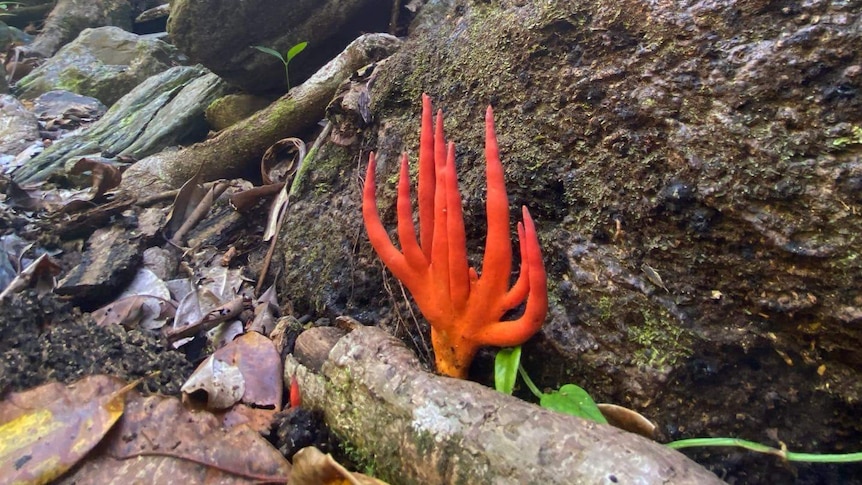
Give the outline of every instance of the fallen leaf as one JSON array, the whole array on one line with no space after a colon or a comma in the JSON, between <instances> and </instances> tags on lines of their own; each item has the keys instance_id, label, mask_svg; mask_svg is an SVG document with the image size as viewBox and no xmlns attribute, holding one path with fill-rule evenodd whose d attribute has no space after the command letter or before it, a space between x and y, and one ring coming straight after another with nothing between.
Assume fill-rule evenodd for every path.
<instances>
[{"instance_id":1,"label":"fallen leaf","mask_svg":"<svg viewBox=\"0 0 862 485\"><path fill-rule=\"evenodd\" d=\"M358 473L350 473L329 454L324 454L315 447L307 447L298 451L294 456L292 469L289 482L292 485L340 485L344 484L357 485L386 485L386 482Z\"/></svg>"},{"instance_id":2,"label":"fallen leaf","mask_svg":"<svg viewBox=\"0 0 862 485\"><path fill-rule=\"evenodd\" d=\"M60 273L61 267L47 254L42 254L15 277L0 294L0 300L8 296L29 287L35 287L39 294L43 294L51 291L56 285L56 281L55 277Z\"/></svg>"},{"instance_id":3,"label":"fallen leaf","mask_svg":"<svg viewBox=\"0 0 862 485\"><path fill-rule=\"evenodd\" d=\"M270 197L280 192L284 186L283 182L254 187L246 190L238 191L230 196L230 203L233 208L240 212L244 212L256 206L262 199Z\"/></svg>"},{"instance_id":4,"label":"fallen leaf","mask_svg":"<svg viewBox=\"0 0 862 485\"><path fill-rule=\"evenodd\" d=\"M650 439L654 439L656 425L639 413L635 411L625 407L612 404L600 403L596 405L609 424L621 429L646 437Z\"/></svg>"},{"instance_id":5,"label":"fallen leaf","mask_svg":"<svg viewBox=\"0 0 862 485\"><path fill-rule=\"evenodd\" d=\"M206 188L200 183L202 165L193 177L184 183L174 200L169 213L165 231L166 238L170 240L182 226L208 192Z\"/></svg>"},{"instance_id":6,"label":"fallen leaf","mask_svg":"<svg viewBox=\"0 0 862 485\"><path fill-rule=\"evenodd\" d=\"M100 453L92 455L57 483L63 484L134 483L169 483L237 485L268 483L286 483L292 467L279 452L259 434L247 426L241 425L229 430L223 429L220 419L209 412L185 410L178 398L161 396L143 397L133 392L128 396L125 413L99 449Z\"/></svg>"},{"instance_id":7,"label":"fallen leaf","mask_svg":"<svg viewBox=\"0 0 862 485\"><path fill-rule=\"evenodd\" d=\"M239 402L245 391L245 381L243 375L238 366L219 359L214 354L205 359L183 385L181 389L185 397L204 402L208 410L220 410L228 408ZM201 392L205 396L201 399L195 399L193 395L200 395Z\"/></svg>"},{"instance_id":8,"label":"fallen leaf","mask_svg":"<svg viewBox=\"0 0 862 485\"><path fill-rule=\"evenodd\" d=\"M95 199L102 196L107 192L119 186L122 179L122 174L120 168L95 158L87 157L81 157L74 165L70 171L71 175L78 175L88 171L91 173L91 187L90 189L91 199Z\"/></svg>"},{"instance_id":9,"label":"fallen leaf","mask_svg":"<svg viewBox=\"0 0 862 485\"><path fill-rule=\"evenodd\" d=\"M118 298L137 296L144 297L142 316L139 323L140 327L146 330L154 330L164 327L167 319L175 315L176 305L171 299L171 294L165 282L148 268L140 268L132 281L121 294Z\"/></svg>"},{"instance_id":10,"label":"fallen leaf","mask_svg":"<svg viewBox=\"0 0 862 485\"><path fill-rule=\"evenodd\" d=\"M276 289L275 285L271 285L253 304L254 312L254 318L248 330L253 331L269 336L275 327L276 321L278 317L279 309Z\"/></svg>"},{"instance_id":11,"label":"fallen leaf","mask_svg":"<svg viewBox=\"0 0 862 485\"><path fill-rule=\"evenodd\" d=\"M281 357L271 340L255 332L251 332L241 336L219 349L215 353L202 363L183 386L182 391L188 395L200 390L206 392L207 409L224 409L240 401L255 408L276 412L281 410L283 391L283 377Z\"/></svg>"},{"instance_id":12,"label":"fallen leaf","mask_svg":"<svg viewBox=\"0 0 862 485\"><path fill-rule=\"evenodd\" d=\"M86 377L70 385L51 383L24 392L13 394L0 403L0 469L3 473L0 483L20 483L37 484L48 483L63 474L77 463L94 447L99 443L123 413L126 392L131 389L120 380L109 376L97 375Z\"/></svg>"},{"instance_id":13,"label":"fallen leaf","mask_svg":"<svg viewBox=\"0 0 862 485\"><path fill-rule=\"evenodd\" d=\"M265 152L261 159L261 176L264 185L283 183L289 183L294 176L300 161L306 156L306 145L300 138L290 137L278 141L269 147Z\"/></svg>"}]
</instances>

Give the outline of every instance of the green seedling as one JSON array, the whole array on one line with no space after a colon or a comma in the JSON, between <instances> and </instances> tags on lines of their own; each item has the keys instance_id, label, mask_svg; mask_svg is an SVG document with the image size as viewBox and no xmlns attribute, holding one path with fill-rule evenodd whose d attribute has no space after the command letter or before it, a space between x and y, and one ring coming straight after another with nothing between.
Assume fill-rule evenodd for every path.
<instances>
[{"instance_id":1,"label":"green seedling","mask_svg":"<svg viewBox=\"0 0 862 485\"><path fill-rule=\"evenodd\" d=\"M520 364L521 348L519 346L498 352L495 361L495 388L499 391L508 394L512 393L518 373L529 389L538 399L541 407L562 413L604 424L608 423L589 394L582 388L573 384L563 385L560 389L546 393L541 392L532 381Z\"/></svg>"},{"instance_id":2,"label":"green seedling","mask_svg":"<svg viewBox=\"0 0 862 485\"><path fill-rule=\"evenodd\" d=\"M251 46L254 48L277 58L284 64L287 85L287 89L290 90L290 83L288 66L291 60L304 50L308 44L308 42L301 42L288 49L284 55L274 49L263 46Z\"/></svg>"},{"instance_id":3,"label":"green seedling","mask_svg":"<svg viewBox=\"0 0 862 485\"><path fill-rule=\"evenodd\" d=\"M9 16L14 15L9 11L13 8L10 7L15 7L21 5L21 2L0 2L0 17Z\"/></svg>"},{"instance_id":4,"label":"green seedling","mask_svg":"<svg viewBox=\"0 0 862 485\"><path fill-rule=\"evenodd\" d=\"M542 393L531 380L520 364L521 350L520 346L499 351L495 359L495 387L498 391L508 394L512 393L517 375L520 374L529 389L539 400L542 407L601 423L608 423L592 399L586 391L578 386L571 384L564 385L559 390L548 393ZM816 463L843 463L862 462L862 452L837 454L826 454L804 453L788 451L786 447L776 448L759 443L741 439L724 437L697 438L678 440L666 444L669 448L678 449L696 447L736 447L759 453L768 454L790 461Z\"/></svg>"}]
</instances>

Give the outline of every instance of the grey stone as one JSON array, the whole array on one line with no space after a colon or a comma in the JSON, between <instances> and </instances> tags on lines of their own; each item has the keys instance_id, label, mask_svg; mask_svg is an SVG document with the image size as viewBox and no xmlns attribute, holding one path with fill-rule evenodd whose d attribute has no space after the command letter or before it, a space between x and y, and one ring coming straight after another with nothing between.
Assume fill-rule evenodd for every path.
<instances>
[{"instance_id":1,"label":"grey stone","mask_svg":"<svg viewBox=\"0 0 862 485\"><path fill-rule=\"evenodd\" d=\"M23 150L33 142L39 139L39 130L37 118L30 112L14 97L10 95L1 95L0 100L0 155L14 155Z\"/></svg>"},{"instance_id":2,"label":"grey stone","mask_svg":"<svg viewBox=\"0 0 862 485\"><path fill-rule=\"evenodd\" d=\"M70 42L86 29L107 26L114 26L127 30L131 30L132 24L132 10L127 0L58 0L57 4L51 11L41 32L26 49L28 56L47 58L53 56L61 47Z\"/></svg>"},{"instance_id":3,"label":"grey stone","mask_svg":"<svg viewBox=\"0 0 862 485\"><path fill-rule=\"evenodd\" d=\"M14 180L21 182L45 180L51 174L60 172L68 158L101 151L109 156L124 155L140 158L156 152L196 132L207 132L203 114L205 108L215 99L222 95L227 85L216 76L200 66L177 66L147 80L111 107L106 114L86 131L58 141L48 149L29 161L13 174Z\"/></svg>"},{"instance_id":4,"label":"grey stone","mask_svg":"<svg viewBox=\"0 0 862 485\"><path fill-rule=\"evenodd\" d=\"M18 82L16 90L20 98L31 99L49 90L62 89L97 98L109 106L149 77L181 62L174 47L162 41L145 39L116 27L103 27L84 30L77 39L64 47L54 56Z\"/></svg>"}]
</instances>

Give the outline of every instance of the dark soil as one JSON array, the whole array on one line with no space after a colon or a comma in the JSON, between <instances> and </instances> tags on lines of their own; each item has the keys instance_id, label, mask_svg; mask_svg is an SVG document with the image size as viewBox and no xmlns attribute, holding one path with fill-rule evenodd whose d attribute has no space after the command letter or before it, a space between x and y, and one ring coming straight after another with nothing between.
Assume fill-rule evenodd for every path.
<instances>
[{"instance_id":1,"label":"dark soil","mask_svg":"<svg viewBox=\"0 0 862 485\"><path fill-rule=\"evenodd\" d=\"M145 377L142 387L147 391L177 396L182 384L194 368L182 353L167 349L156 337L134 330L128 331L118 326L97 326L88 314L83 314L69 304L61 302L52 294L38 296L33 290L16 295L12 300L0 302L0 334L4 335L0 343L0 388L5 392L21 391L51 381L69 383L91 374L110 374L130 381Z\"/></svg>"}]
</instances>

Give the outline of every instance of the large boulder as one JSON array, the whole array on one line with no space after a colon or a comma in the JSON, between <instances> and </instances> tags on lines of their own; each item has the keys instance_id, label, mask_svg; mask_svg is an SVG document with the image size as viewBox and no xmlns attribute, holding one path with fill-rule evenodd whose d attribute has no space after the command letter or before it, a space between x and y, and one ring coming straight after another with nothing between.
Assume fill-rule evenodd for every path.
<instances>
[{"instance_id":1,"label":"large boulder","mask_svg":"<svg viewBox=\"0 0 862 485\"><path fill-rule=\"evenodd\" d=\"M407 152L413 165L417 157L419 99L425 90L446 113L446 136L456 144L470 262L481 263L485 232L483 109L493 103L514 226L519 206L527 204L536 222L548 275L550 310L543 330L524 347L525 366L541 388L577 382L602 401L630 405L658 422L666 440L699 436L736 436L773 444L779 439L791 450L823 453L857 451L862 440L858 419L862 404L862 256L862 21L857 8L845 3L813 2L783 6L761 1L664 2L584 0L573 2L428 2L403 48L381 66L370 89L368 112L374 123L351 148L326 145L317 153L300 195L293 198L281 238L285 260L280 287L288 288L297 313L351 314L368 323L378 322L422 348L423 319L414 325L397 285L370 248L360 217L361 183L370 150L378 151L378 202L385 225L395 234L395 188L401 151ZM846 483L859 478L855 466L786 466L779 460L714 449L694 455L739 483ZM476 377L493 365L486 353L473 366Z\"/></svg>"},{"instance_id":2,"label":"large boulder","mask_svg":"<svg viewBox=\"0 0 862 485\"><path fill-rule=\"evenodd\" d=\"M160 40L148 39L112 26L84 30L78 38L61 49L57 54L19 81L15 89L20 98L30 99L48 91L61 89L96 98L109 106L148 78L180 63L180 57L174 47Z\"/></svg>"},{"instance_id":3,"label":"large boulder","mask_svg":"<svg viewBox=\"0 0 862 485\"><path fill-rule=\"evenodd\" d=\"M56 53L62 46L72 41L85 29L106 26L114 26L127 30L131 30L133 17L131 6L127 0L58 0L47 19L43 28L32 44L28 45L24 50L28 57L49 57Z\"/></svg>"},{"instance_id":4,"label":"large boulder","mask_svg":"<svg viewBox=\"0 0 862 485\"><path fill-rule=\"evenodd\" d=\"M177 66L150 78L138 86L109 109L105 115L83 132L60 140L13 172L13 179L19 183L43 181L55 174L63 175L66 162L80 156L95 153L102 153L107 156L126 155L136 158L142 158L179 142L201 137L208 131L203 112L207 106L226 92L227 84L218 77L200 66Z\"/></svg>"},{"instance_id":5,"label":"large boulder","mask_svg":"<svg viewBox=\"0 0 862 485\"><path fill-rule=\"evenodd\" d=\"M284 67L278 59L252 48L257 45L273 48L283 53L295 44L305 41L309 43L307 49L290 63L291 86L295 86L340 52L361 33L386 31L392 0L349 0L321 2L316 0L248 0L241 2L227 2L220 0L176 0L172 2L168 30L175 45L195 62L199 62L229 82L251 93L262 93L275 90L285 91L286 85Z\"/></svg>"},{"instance_id":6,"label":"large boulder","mask_svg":"<svg viewBox=\"0 0 862 485\"><path fill-rule=\"evenodd\" d=\"M39 126L36 116L25 108L16 98L10 95L0 95L0 155L16 155L30 144L39 139Z\"/></svg>"}]
</instances>

